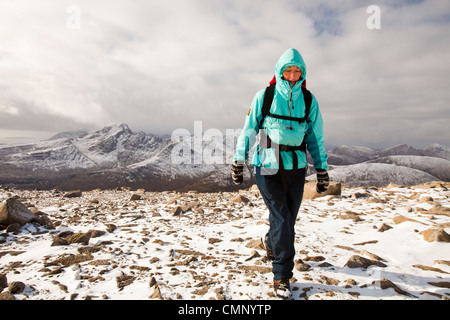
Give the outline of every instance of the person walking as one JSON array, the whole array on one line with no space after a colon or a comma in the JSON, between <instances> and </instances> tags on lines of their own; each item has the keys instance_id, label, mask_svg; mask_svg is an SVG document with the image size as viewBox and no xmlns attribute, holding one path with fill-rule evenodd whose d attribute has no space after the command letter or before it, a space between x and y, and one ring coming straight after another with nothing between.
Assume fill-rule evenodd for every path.
<instances>
[{"instance_id":1,"label":"person walking","mask_svg":"<svg viewBox=\"0 0 450 320\"><path fill-rule=\"evenodd\" d=\"M245 120L243 130L237 141L236 150L231 169L231 177L236 185L243 183L243 167L258 135L260 140L253 155L251 164L255 166L255 180L269 212L269 229L264 241L268 259L272 260L273 286L275 295L282 298L290 298L290 279L293 275L295 249L294 245L295 237L294 226L301 203L303 194L307 164L306 150L311 154L317 174L317 192L322 193L328 189L329 181L327 159L324 144L323 121L316 98L305 88L306 66L302 56L296 49L290 48L281 55L275 66L275 76L270 86L256 93Z\"/></svg>"}]
</instances>

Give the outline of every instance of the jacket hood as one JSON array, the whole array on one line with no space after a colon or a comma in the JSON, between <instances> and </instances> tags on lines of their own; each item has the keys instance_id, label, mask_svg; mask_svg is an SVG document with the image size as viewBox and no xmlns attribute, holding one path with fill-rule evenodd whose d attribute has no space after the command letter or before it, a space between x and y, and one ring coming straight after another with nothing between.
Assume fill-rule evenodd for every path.
<instances>
[{"instance_id":1,"label":"jacket hood","mask_svg":"<svg viewBox=\"0 0 450 320\"><path fill-rule=\"evenodd\" d=\"M306 65L301 55L296 49L292 48L286 50L280 57L276 64L275 69L275 75L277 76L277 80L281 79L283 71L288 67L291 66L295 66L299 67L302 71L302 76L300 80L301 81L305 80L306 74Z\"/></svg>"},{"instance_id":2,"label":"jacket hood","mask_svg":"<svg viewBox=\"0 0 450 320\"><path fill-rule=\"evenodd\" d=\"M295 88L300 88L306 76L306 65L300 53L296 49L290 48L283 53L278 60L275 67L275 74L277 86L277 90L284 96L286 95L286 89L288 93L290 89L288 82L282 79L283 72L287 67L291 66L295 66L299 67L302 71L302 76L299 81L300 82L296 84Z\"/></svg>"}]
</instances>

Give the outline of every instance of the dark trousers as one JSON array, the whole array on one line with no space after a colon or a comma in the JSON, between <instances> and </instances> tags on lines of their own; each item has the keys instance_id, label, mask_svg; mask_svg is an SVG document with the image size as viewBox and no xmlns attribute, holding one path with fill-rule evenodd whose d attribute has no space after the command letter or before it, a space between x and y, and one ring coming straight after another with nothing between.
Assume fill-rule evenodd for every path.
<instances>
[{"instance_id":1,"label":"dark trousers","mask_svg":"<svg viewBox=\"0 0 450 320\"><path fill-rule=\"evenodd\" d=\"M270 227L266 238L267 244L271 249L274 255L273 268L274 280L284 279L288 279L292 277L293 273L295 250L294 246L295 234L294 227L298 212L301 204L304 188L306 168L298 170L294 186L292 182L293 171L289 170L285 170L286 179L288 184L288 190L284 191L279 170L276 174L269 175L265 173L263 168L256 167L255 179L262 196L269 210L269 219Z\"/></svg>"}]
</instances>

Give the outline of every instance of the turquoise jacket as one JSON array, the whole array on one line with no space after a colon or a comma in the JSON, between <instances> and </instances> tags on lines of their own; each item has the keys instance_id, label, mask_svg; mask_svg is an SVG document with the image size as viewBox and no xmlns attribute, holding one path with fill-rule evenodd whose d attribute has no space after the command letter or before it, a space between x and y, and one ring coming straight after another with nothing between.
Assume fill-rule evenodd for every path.
<instances>
[{"instance_id":1,"label":"turquoise jacket","mask_svg":"<svg viewBox=\"0 0 450 320\"><path fill-rule=\"evenodd\" d=\"M274 118L266 115L261 128L258 126L262 118L262 108L265 88L255 95L250 109L245 119L243 130L238 139L234 159L239 162L247 161L249 151L253 146L260 129L264 130L273 142L286 145L299 146L305 138L307 149L313 160L315 168L328 170L327 161L324 144L323 121L316 98L312 94L312 101L309 116L306 122L300 124L295 121ZM305 103L301 87L306 75L306 65L300 53L295 49L291 48L282 54L275 66L276 88L270 112L279 115L301 118L305 117ZM277 153L274 148L262 148L258 145L253 155L251 165L274 169L278 169ZM282 73L288 66L299 66L302 71L302 78L293 86L287 81L282 79ZM293 165L292 151L280 151L285 170L293 170ZM298 159L298 168L305 168L307 164L306 154L300 150L296 151Z\"/></svg>"}]
</instances>

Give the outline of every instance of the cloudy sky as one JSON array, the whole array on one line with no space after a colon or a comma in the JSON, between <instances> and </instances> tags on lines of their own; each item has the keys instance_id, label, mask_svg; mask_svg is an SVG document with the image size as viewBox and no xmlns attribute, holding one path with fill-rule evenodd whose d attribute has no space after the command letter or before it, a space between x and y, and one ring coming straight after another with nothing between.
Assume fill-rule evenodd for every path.
<instances>
[{"instance_id":1,"label":"cloudy sky","mask_svg":"<svg viewBox=\"0 0 450 320\"><path fill-rule=\"evenodd\" d=\"M423 147L435 142L450 146L450 0L337 0L333 1L279 0L173 0L169 1L137 0L45 0L33 1L15 0L0 2L0 138L15 135L24 130L55 132L98 128L115 123L127 123L132 130L158 134L171 134L175 129L185 128L193 132L194 121L201 121L203 131L213 127L221 130L241 128L254 94L266 86L272 77L277 59L289 47L297 48L306 60L308 86L318 100L325 122L326 141L328 145L357 145L382 148L402 143ZM368 28L376 23L376 12L367 10L370 5L377 5L380 10L380 29Z\"/></svg>"}]
</instances>

